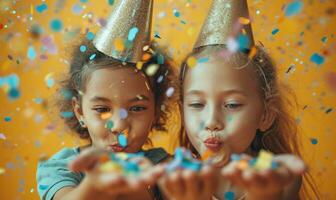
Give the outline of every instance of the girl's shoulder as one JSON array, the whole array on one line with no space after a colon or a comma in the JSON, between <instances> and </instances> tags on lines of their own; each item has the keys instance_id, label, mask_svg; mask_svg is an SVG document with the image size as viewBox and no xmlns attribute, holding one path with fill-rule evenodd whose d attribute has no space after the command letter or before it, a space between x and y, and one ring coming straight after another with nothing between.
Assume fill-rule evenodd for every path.
<instances>
[{"instance_id":1,"label":"girl's shoulder","mask_svg":"<svg viewBox=\"0 0 336 200\"><path fill-rule=\"evenodd\" d=\"M162 148L151 148L153 149L143 150L145 157L147 157L154 165L162 162L167 160L167 159L171 157L172 156L168 153Z\"/></svg>"},{"instance_id":2,"label":"girl's shoulder","mask_svg":"<svg viewBox=\"0 0 336 200\"><path fill-rule=\"evenodd\" d=\"M61 160L74 158L79 155L79 147L75 147L71 148L64 148L56 153L51 157L50 156L49 160Z\"/></svg>"}]
</instances>

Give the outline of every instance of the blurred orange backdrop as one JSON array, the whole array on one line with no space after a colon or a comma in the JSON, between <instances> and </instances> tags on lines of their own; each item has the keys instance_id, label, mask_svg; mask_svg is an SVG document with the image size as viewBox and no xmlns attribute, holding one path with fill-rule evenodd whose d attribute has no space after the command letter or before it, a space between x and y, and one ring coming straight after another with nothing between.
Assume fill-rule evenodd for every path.
<instances>
[{"instance_id":1,"label":"blurred orange backdrop","mask_svg":"<svg viewBox=\"0 0 336 200\"><path fill-rule=\"evenodd\" d=\"M50 111L52 95L57 87L57 78L67 71L67 53L72 42L76 40L78 34L90 31L95 33L108 15L114 0L50 0L46 1L28 0L0 0L0 80L14 74L18 76L20 97L11 100L8 95L9 87L0 81L0 199L37 199L36 182L35 177L37 161L41 158L50 156L65 146L72 146L83 144L78 138L72 137L62 123L56 121L58 114ZM336 99L336 56L335 52L336 42L334 33L336 29L336 0L303 0L303 10L295 16L286 17L284 11L286 6L294 0L248 0L255 40L262 42L270 51L279 68L279 76L293 88L297 95L300 109L293 111L302 130L302 140L305 156L321 190L324 199L336 199L335 180L336 155L333 147L336 139L335 113ZM162 39L155 39L161 44L167 46L178 64L191 49L210 5L211 0L155 0L152 32L159 35ZM169 133L155 132L151 136L155 146L162 146L171 152L177 145L179 114L174 114L169 121ZM52 30L49 23L56 19L60 20L62 26L59 32ZM311 61L311 56L316 53L321 56L323 63L317 64Z\"/></svg>"}]
</instances>

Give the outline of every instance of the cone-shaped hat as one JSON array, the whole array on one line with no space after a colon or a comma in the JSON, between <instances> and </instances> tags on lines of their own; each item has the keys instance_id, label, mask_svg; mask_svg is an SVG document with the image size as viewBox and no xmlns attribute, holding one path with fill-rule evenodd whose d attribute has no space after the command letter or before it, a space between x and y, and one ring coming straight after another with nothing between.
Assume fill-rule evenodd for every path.
<instances>
[{"instance_id":1,"label":"cone-shaped hat","mask_svg":"<svg viewBox=\"0 0 336 200\"><path fill-rule=\"evenodd\" d=\"M250 48L254 43L251 25L248 20L250 19L248 9L247 0L213 0L212 5L210 9L207 17L199 34L197 42L195 44L194 48L196 48L204 46L220 44L227 45L228 39L234 36L236 31L237 27L240 29L239 32L243 32L243 35L248 39Z\"/></svg>"},{"instance_id":2,"label":"cone-shaped hat","mask_svg":"<svg viewBox=\"0 0 336 200\"><path fill-rule=\"evenodd\" d=\"M143 46L149 45L150 39L153 4L153 0L117 0L114 4L111 14L108 19L105 27L104 27L97 33L93 42L96 48L101 52L116 59L133 63L135 63L141 60L143 53Z\"/></svg>"}]
</instances>

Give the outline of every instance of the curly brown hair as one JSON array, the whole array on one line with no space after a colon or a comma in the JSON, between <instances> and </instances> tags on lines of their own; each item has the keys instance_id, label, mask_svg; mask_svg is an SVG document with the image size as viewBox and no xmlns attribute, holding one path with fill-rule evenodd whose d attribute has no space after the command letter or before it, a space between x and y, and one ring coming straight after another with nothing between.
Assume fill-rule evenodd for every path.
<instances>
[{"instance_id":1,"label":"curly brown hair","mask_svg":"<svg viewBox=\"0 0 336 200\"><path fill-rule=\"evenodd\" d=\"M66 125L81 138L91 141L88 130L82 127L73 112L72 99L76 98L81 106L81 95L85 90L86 82L93 71L103 68L126 66L136 68L136 64L123 62L108 56L102 53L95 48L92 41L82 37L79 43L74 45L72 53L70 55L70 68L66 76L62 78L59 83L60 85L56 95L56 104ZM154 93L155 107L155 113L156 119L152 126L152 129L163 131L166 131L165 122L167 118L167 114L171 112L168 105L170 101L176 100L176 91L172 96L168 97L165 94L168 88L172 87L176 90L175 75L174 66L175 64L162 47L161 49L156 42L151 42L150 49L144 53L149 54L149 59L143 62L142 68L140 70L146 77L149 82L149 86ZM153 64L158 65L158 69L154 75L148 76L145 71ZM80 49L81 45L87 47L83 53ZM62 115L62 113L71 113L67 116Z\"/></svg>"},{"instance_id":2,"label":"curly brown hair","mask_svg":"<svg viewBox=\"0 0 336 200\"><path fill-rule=\"evenodd\" d=\"M259 92L264 102L266 111L269 109L273 109L276 113L276 117L271 127L266 131L261 133L259 137L257 132L256 136L250 147L257 151L264 149L276 154L288 153L297 155L302 158L301 148L299 130L295 119L291 114L292 109L297 107L297 103L295 95L289 86L278 79L278 75L277 68L272 59L263 46L259 45L260 46L255 46L253 50L249 51L243 52L239 51L223 58L225 61L233 63L240 68L243 68L248 66L252 67L255 72L260 88ZM223 45L215 45L211 46L201 47L191 52L186 58L182 64L179 77L180 83L180 90L182 91L183 84L186 72L188 71L187 59L191 57L197 57L208 56L213 53L221 52L227 48ZM306 199L310 196L315 196L316 199L319 199L319 193L310 172L306 172L303 177L303 189L300 193L301 198ZM191 149L194 154L199 157L200 156L187 137L184 127L182 125L182 132L180 136L180 143L187 148ZM183 102L183 97L182 92L180 97ZM179 109L183 110L181 104ZM250 51L256 52L251 54ZM256 144L257 147L252 147ZM310 192L313 194L308 194Z\"/></svg>"}]
</instances>

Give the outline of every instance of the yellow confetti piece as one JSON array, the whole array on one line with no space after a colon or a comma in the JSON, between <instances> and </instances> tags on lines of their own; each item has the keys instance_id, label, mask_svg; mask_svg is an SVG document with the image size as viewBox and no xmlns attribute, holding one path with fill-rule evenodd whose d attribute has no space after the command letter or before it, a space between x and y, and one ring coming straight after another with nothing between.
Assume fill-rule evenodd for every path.
<instances>
[{"instance_id":1,"label":"yellow confetti piece","mask_svg":"<svg viewBox=\"0 0 336 200\"><path fill-rule=\"evenodd\" d=\"M139 70L141 70L143 66L143 62L137 62L136 64L136 68Z\"/></svg>"},{"instance_id":2,"label":"yellow confetti piece","mask_svg":"<svg viewBox=\"0 0 336 200\"><path fill-rule=\"evenodd\" d=\"M111 161L108 161L106 162L99 167L99 170L102 172L122 172L123 170L123 169L120 165L116 163Z\"/></svg>"},{"instance_id":3,"label":"yellow confetti piece","mask_svg":"<svg viewBox=\"0 0 336 200\"><path fill-rule=\"evenodd\" d=\"M250 19L243 17L239 17L239 23L245 25L246 25L250 23Z\"/></svg>"},{"instance_id":4,"label":"yellow confetti piece","mask_svg":"<svg viewBox=\"0 0 336 200\"><path fill-rule=\"evenodd\" d=\"M261 150L258 157L255 165L254 168L258 170L262 170L271 168L272 164L273 154L269 152L262 150Z\"/></svg>"},{"instance_id":5,"label":"yellow confetti piece","mask_svg":"<svg viewBox=\"0 0 336 200\"><path fill-rule=\"evenodd\" d=\"M4 174L5 173L5 169L4 168L0 168L0 175Z\"/></svg>"},{"instance_id":6,"label":"yellow confetti piece","mask_svg":"<svg viewBox=\"0 0 336 200\"><path fill-rule=\"evenodd\" d=\"M146 69L146 73L148 76L152 76L156 73L159 68L159 65L155 64L153 64L147 67L149 68Z\"/></svg>"},{"instance_id":7,"label":"yellow confetti piece","mask_svg":"<svg viewBox=\"0 0 336 200\"><path fill-rule=\"evenodd\" d=\"M248 168L249 166L249 164L247 160L243 159L239 161L238 161L237 165L236 165L238 169L244 170Z\"/></svg>"},{"instance_id":8,"label":"yellow confetti piece","mask_svg":"<svg viewBox=\"0 0 336 200\"><path fill-rule=\"evenodd\" d=\"M187 65L191 68L193 68L197 63L197 59L196 58L191 56L191 58L190 56L187 60Z\"/></svg>"},{"instance_id":9,"label":"yellow confetti piece","mask_svg":"<svg viewBox=\"0 0 336 200\"><path fill-rule=\"evenodd\" d=\"M122 39L121 38L117 38L116 40L115 38L114 45L116 50L119 51L123 51L124 49L124 44Z\"/></svg>"},{"instance_id":10,"label":"yellow confetti piece","mask_svg":"<svg viewBox=\"0 0 336 200\"><path fill-rule=\"evenodd\" d=\"M249 53L248 57L250 58L248 59L251 59L255 56L257 52L257 49L254 45Z\"/></svg>"},{"instance_id":11,"label":"yellow confetti piece","mask_svg":"<svg viewBox=\"0 0 336 200\"><path fill-rule=\"evenodd\" d=\"M187 32L188 36L193 36L195 33L195 31L193 27L189 28L188 28Z\"/></svg>"},{"instance_id":12,"label":"yellow confetti piece","mask_svg":"<svg viewBox=\"0 0 336 200\"><path fill-rule=\"evenodd\" d=\"M109 156L106 154L104 154L99 157L99 161L100 163L104 163L110 160Z\"/></svg>"},{"instance_id":13,"label":"yellow confetti piece","mask_svg":"<svg viewBox=\"0 0 336 200\"><path fill-rule=\"evenodd\" d=\"M101 114L101 119L105 120L111 117L112 115L112 113L108 112L104 113Z\"/></svg>"},{"instance_id":14,"label":"yellow confetti piece","mask_svg":"<svg viewBox=\"0 0 336 200\"><path fill-rule=\"evenodd\" d=\"M35 14L34 13L34 8L32 4L31 3L30 10L31 15Z\"/></svg>"}]
</instances>

